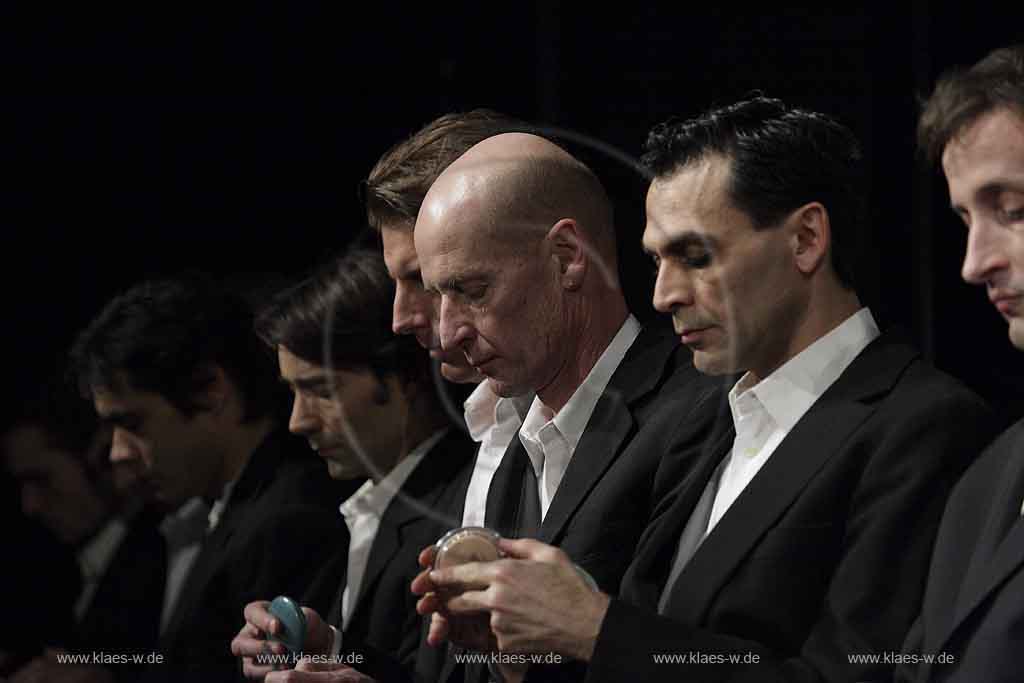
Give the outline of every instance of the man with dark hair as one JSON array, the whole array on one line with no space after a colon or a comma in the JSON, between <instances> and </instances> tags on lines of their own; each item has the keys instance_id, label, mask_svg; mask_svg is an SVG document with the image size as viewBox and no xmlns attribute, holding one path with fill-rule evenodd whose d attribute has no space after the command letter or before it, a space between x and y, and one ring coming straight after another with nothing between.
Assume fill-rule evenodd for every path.
<instances>
[{"instance_id":1,"label":"man with dark hair","mask_svg":"<svg viewBox=\"0 0 1024 683\"><path fill-rule=\"evenodd\" d=\"M340 507L351 536L332 611L325 622L315 610L307 608L306 654L337 657L384 681L411 675L422 627L408 586L418 571L417 557L421 548L458 523L447 515L462 498L474 450L472 441L458 429L451 428L434 394L427 356L412 338L393 335L390 314L394 290L379 252L357 249L275 298L258 320L258 333L277 353L281 377L295 393L289 429L306 438L327 462L330 475L338 480L369 479ZM262 634L276 633L280 625L267 613L267 602L259 601L245 608L246 625L231 644L235 654L243 657L246 676L259 679L273 668L258 658L267 649L280 654L280 644L268 645Z\"/></svg>"},{"instance_id":2,"label":"man with dark hair","mask_svg":"<svg viewBox=\"0 0 1024 683\"><path fill-rule=\"evenodd\" d=\"M937 539L921 615L906 642L909 665L897 676L901 680L930 681L1014 681L1020 678L1021 625L1024 620L1024 522L1021 515L1024 496L1024 422L1018 422L992 444L958 484L947 505ZM965 281L986 287L989 298L1008 323L1009 340L1017 349L1024 350L1024 44L996 50L967 70L953 70L942 77L924 107L919 124L919 144L931 163L940 163L948 182L951 207L967 226L968 238L961 274Z\"/></svg>"},{"instance_id":3,"label":"man with dark hair","mask_svg":"<svg viewBox=\"0 0 1024 683\"><path fill-rule=\"evenodd\" d=\"M57 648L77 653L110 652L147 655L157 644L165 585L166 547L157 529L155 512L141 513L142 497L133 485L131 473L112 466L108 459L109 433L99 427L93 412L56 382L41 395L24 406L0 439L0 457L19 484L22 508L26 516L37 521L74 552L80 581L67 606L72 616L72 628L67 633L60 623L48 623L43 643L51 650L30 662L15 676L15 680L52 679L83 681L130 680L139 667L90 665L72 667L56 660ZM62 586L48 586L46 591L61 594ZM5 649L16 643L4 642Z\"/></svg>"},{"instance_id":4,"label":"man with dark hair","mask_svg":"<svg viewBox=\"0 0 1024 683\"><path fill-rule=\"evenodd\" d=\"M693 120L657 127L649 137L645 161L655 174L647 196L644 245L657 265L654 307L671 316L682 343L693 350L696 368L711 375L745 372L728 393L729 410L708 450L654 512L616 599L588 588L560 551L532 541L504 542L506 553L528 561L470 565L432 573L434 585L474 587L446 605L453 612L487 610L500 648L507 653L555 651L590 663L586 680L853 681L886 679L893 669L883 655L897 651L920 603L922 582L945 495L987 433L987 412L980 400L955 381L932 368L892 333L881 333L851 286L845 248L859 229L859 149L851 131L825 116L760 97L715 110Z\"/></svg>"},{"instance_id":5,"label":"man with dark hair","mask_svg":"<svg viewBox=\"0 0 1024 683\"><path fill-rule=\"evenodd\" d=\"M345 531L333 509L338 495L319 462L301 443L281 430L276 412L279 389L270 359L252 329L252 316L244 302L199 277L142 283L112 300L78 337L71 355L82 392L91 398L99 417L112 428L111 461L139 463L156 499L172 510L196 495L211 503L208 533L159 644L163 660L147 670L147 680L230 680L237 675L237 663L228 649L244 606L259 597L284 593L299 596L322 610L328 605L332 593L304 594L314 572L335 553L330 539Z\"/></svg>"}]
</instances>

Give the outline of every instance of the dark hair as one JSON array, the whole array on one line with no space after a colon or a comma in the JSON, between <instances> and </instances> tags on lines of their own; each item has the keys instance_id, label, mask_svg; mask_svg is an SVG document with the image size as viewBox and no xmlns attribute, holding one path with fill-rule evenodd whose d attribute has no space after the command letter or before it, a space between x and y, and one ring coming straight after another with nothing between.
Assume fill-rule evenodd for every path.
<instances>
[{"instance_id":1,"label":"dark hair","mask_svg":"<svg viewBox=\"0 0 1024 683\"><path fill-rule=\"evenodd\" d=\"M969 69L955 68L941 75L931 96L924 100L917 131L919 148L931 164L937 163L950 140L984 114L999 108L1009 108L1024 116L1024 44L996 49Z\"/></svg>"},{"instance_id":2,"label":"dark hair","mask_svg":"<svg viewBox=\"0 0 1024 683\"><path fill-rule=\"evenodd\" d=\"M532 130L523 122L490 109L476 109L468 112L447 114L432 121L408 138L396 144L377 161L365 183L365 199L368 223L378 232L385 224L393 223L411 229L427 191L441 173L454 161L473 146L485 139L506 132Z\"/></svg>"},{"instance_id":3,"label":"dark hair","mask_svg":"<svg viewBox=\"0 0 1024 683\"><path fill-rule=\"evenodd\" d=\"M347 369L371 368L379 377L389 374L396 375L402 382L426 380L429 367L429 357L411 336L400 336L393 333L391 321L394 287L379 251L356 247L321 268L299 283L277 294L257 318L256 329L260 338L271 347L283 346L296 356L312 364Z\"/></svg>"},{"instance_id":4,"label":"dark hair","mask_svg":"<svg viewBox=\"0 0 1024 683\"><path fill-rule=\"evenodd\" d=\"M81 466L87 478L104 501L114 501L117 497L111 474L111 465L108 458L109 447L103 449L104 427L97 418L92 406L82 401L68 382L66 369L58 363L55 372L45 376L40 384L27 391L27 398L19 403L15 409L4 417L2 432L4 437L22 429L36 429L41 433L48 444L62 451Z\"/></svg>"},{"instance_id":5,"label":"dark hair","mask_svg":"<svg viewBox=\"0 0 1024 683\"><path fill-rule=\"evenodd\" d=\"M202 274L193 273L174 279L145 282L114 298L77 338L71 352L71 369L77 376L80 391L85 395L98 388L117 389L123 379L131 388L159 393L185 415L192 416L198 408L192 399L210 382L208 366L220 366L239 392L243 405L243 420L248 421L275 413L281 405L281 392L272 359L253 332L253 313L243 298L227 291Z\"/></svg>"},{"instance_id":6,"label":"dark hair","mask_svg":"<svg viewBox=\"0 0 1024 683\"><path fill-rule=\"evenodd\" d=\"M642 160L656 178L667 177L684 167L713 155L721 155L730 160L729 196L736 206L750 217L758 229L773 227L790 212L809 202L818 201L827 209L832 229L832 265L841 283L848 288L854 288L853 267L857 260L865 210L864 203L862 155L858 142L849 129L826 115L791 107L776 99L757 97L713 110L687 121L672 121L656 126L648 135Z\"/></svg>"},{"instance_id":7,"label":"dark hair","mask_svg":"<svg viewBox=\"0 0 1024 683\"><path fill-rule=\"evenodd\" d=\"M84 462L100 425L93 409L76 395L74 389L65 382L66 372L62 369L43 379L43 383L29 392L27 400L21 401L13 412L5 417L3 431L7 433L20 428L34 427L43 432L53 445L71 453Z\"/></svg>"}]
</instances>

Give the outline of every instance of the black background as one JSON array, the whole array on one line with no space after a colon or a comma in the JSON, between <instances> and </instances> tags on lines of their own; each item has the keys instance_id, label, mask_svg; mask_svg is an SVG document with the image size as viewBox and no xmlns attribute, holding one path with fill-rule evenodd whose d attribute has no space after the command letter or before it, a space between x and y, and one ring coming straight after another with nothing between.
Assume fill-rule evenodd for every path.
<instances>
[{"instance_id":1,"label":"black background","mask_svg":"<svg viewBox=\"0 0 1024 683\"><path fill-rule=\"evenodd\" d=\"M483 106L583 133L636 155L649 127L671 116L687 116L757 91L838 116L860 135L872 170L870 260L864 265L862 294L884 324L904 324L935 363L973 386L1009 414L1024 413L1024 355L1011 351L1004 323L979 289L958 279L965 233L948 209L944 181L914 157L915 94L929 90L936 75L950 65L974 62L994 47L1021 40L1019 10L998 11L979 2L782 7L715 3L480 3L259 3L121 6L8 4L1 11L4 109L10 116L1 139L7 179L2 180L5 350L8 398L18 401L108 298L141 279L193 267L267 286L325 259L349 242L363 221L358 186L382 151L439 114ZM591 157L616 200L631 303L643 315L650 314L650 270L638 254L644 184L627 169L597 154Z\"/></svg>"}]
</instances>

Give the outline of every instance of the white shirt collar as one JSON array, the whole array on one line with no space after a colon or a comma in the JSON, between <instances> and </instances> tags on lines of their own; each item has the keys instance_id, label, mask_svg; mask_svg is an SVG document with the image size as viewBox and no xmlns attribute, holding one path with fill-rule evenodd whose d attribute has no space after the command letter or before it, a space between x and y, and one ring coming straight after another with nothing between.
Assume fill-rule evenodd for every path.
<instances>
[{"instance_id":1,"label":"white shirt collar","mask_svg":"<svg viewBox=\"0 0 1024 683\"><path fill-rule=\"evenodd\" d=\"M538 475L543 456L540 452L540 432L550 422L566 442L570 456L575 451L595 407L612 376L641 331L641 325L631 313L601 355L585 379L558 413L552 417L551 412L538 398L534 399L520 429L520 437Z\"/></svg>"},{"instance_id":2,"label":"white shirt collar","mask_svg":"<svg viewBox=\"0 0 1024 683\"><path fill-rule=\"evenodd\" d=\"M77 560L87 580L98 580L105 572L127 531L125 523L119 518L115 517L108 521L100 531L77 552Z\"/></svg>"},{"instance_id":3,"label":"white shirt collar","mask_svg":"<svg viewBox=\"0 0 1024 683\"><path fill-rule=\"evenodd\" d=\"M159 530L166 540L168 545L168 551L172 553L179 548L201 540L208 526L209 508L201 497L196 496L188 500L172 513L167 514L159 524Z\"/></svg>"},{"instance_id":4,"label":"white shirt collar","mask_svg":"<svg viewBox=\"0 0 1024 683\"><path fill-rule=\"evenodd\" d=\"M216 529L227 506L230 500L234 487L241 475L241 472L237 478L232 480L225 484L222 494L210 507L208 515L207 533L211 533Z\"/></svg>"},{"instance_id":5,"label":"white shirt collar","mask_svg":"<svg viewBox=\"0 0 1024 683\"><path fill-rule=\"evenodd\" d=\"M347 520L361 514L372 514L378 517L382 516L397 492L404 484L412 472L424 457L448 432L448 427L437 431L420 443L387 474L380 482L376 483L371 479L367 480L357 491L339 506L339 511Z\"/></svg>"},{"instance_id":6,"label":"white shirt collar","mask_svg":"<svg viewBox=\"0 0 1024 683\"><path fill-rule=\"evenodd\" d=\"M471 438L478 443L483 441L489 430L495 427L501 427L514 422L518 426L525 417L533 400L534 393L513 397L501 397L493 392L487 379L478 385L463 404L465 419Z\"/></svg>"},{"instance_id":7,"label":"white shirt collar","mask_svg":"<svg viewBox=\"0 0 1024 683\"><path fill-rule=\"evenodd\" d=\"M752 377L748 371L734 386L728 396L735 425L740 415L750 411L749 402L756 399L781 429L788 432L837 379L870 342L879 336L879 329L869 309L864 307L781 366L767 377L751 387Z\"/></svg>"}]
</instances>

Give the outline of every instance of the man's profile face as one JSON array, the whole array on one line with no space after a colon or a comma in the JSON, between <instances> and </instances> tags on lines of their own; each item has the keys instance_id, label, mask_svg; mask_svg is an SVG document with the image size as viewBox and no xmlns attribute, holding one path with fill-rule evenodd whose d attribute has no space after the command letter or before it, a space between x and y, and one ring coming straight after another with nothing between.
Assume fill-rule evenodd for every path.
<instances>
[{"instance_id":1,"label":"man's profile face","mask_svg":"<svg viewBox=\"0 0 1024 683\"><path fill-rule=\"evenodd\" d=\"M756 230L750 217L734 205L728 194L729 161L716 155L691 164L652 183L646 199L647 222L643 237L644 248L655 261L657 272L653 304L657 310L672 315L675 332L693 352L695 366L706 374L723 374L749 370L774 369L782 358L796 308L789 293L794 290L796 275L783 230L776 228Z\"/></svg>"},{"instance_id":2,"label":"man's profile face","mask_svg":"<svg viewBox=\"0 0 1024 683\"><path fill-rule=\"evenodd\" d=\"M430 351L431 357L441 363L441 373L447 380L458 383L479 382L482 378L467 362L460 350L446 351L441 348L437 329L438 309L438 297L424 289L411 226L384 226L381 231L384 260L389 273L396 286L393 310L393 331L397 334L413 334L422 347Z\"/></svg>"},{"instance_id":3,"label":"man's profile face","mask_svg":"<svg viewBox=\"0 0 1024 683\"><path fill-rule=\"evenodd\" d=\"M191 497L202 496L210 500L222 494L217 488L220 480L221 457L215 445L217 441L216 429L205 412L199 411L189 418L162 395L132 388L123 382L118 388L93 388L93 403L99 417L112 427L110 460L116 467L123 462L138 467L145 485L159 502L174 509Z\"/></svg>"},{"instance_id":4,"label":"man's profile face","mask_svg":"<svg viewBox=\"0 0 1024 683\"><path fill-rule=\"evenodd\" d=\"M76 546L95 531L107 513L108 509L94 483L89 479L82 457L61 448L38 426L28 424L15 427L5 434L0 445L6 466L19 484L22 509L26 516L39 522L63 543Z\"/></svg>"},{"instance_id":5,"label":"man's profile face","mask_svg":"<svg viewBox=\"0 0 1024 683\"><path fill-rule=\"evenodd\" d=\"M990 300L1009 325L1008 336L1015 347L1024 351L1024 114L1003 108L987 113L964 129L947 145L942 157L942 165L948 183L951 205L968 228L967 247L962 268L962 279L973 284L985 285Z\"/></svg>"},{"instance_id":6,"label":"man's profile face","mask_svg":"<svg viewBox=\"0 0 1024 683\"><path fill-rule=\"evenodd\" d=\"M506 231L500 238L481 226L481 221L500 221L488 207L469 205L447 212L443 220L430 222L422 231L418 221L415 239L425 286L440 297L438 321L440 342L445 351L461 351L470 365L484 377L491 380L491 387L498 396L512 397L531 391L542 391L557 375L565 342L562 333L564 326L556 261L543 256L545 249L536 229L507 224L496 229Z\"/></svg>"},{"instance_id":7,"label":"man's profile face","mask_svg":"<svg viewBox=\"0 0 1024 683\"><path fill-rule=\"evenodd\" d=\"M367 477L380 477L392 469L400 452L404 417L408 408L406 399L396 380L384 386L369 367L357 370L336 368L330 370L300 358L283 346L278 346L279 375L293 393L293 405L289 423L289 431L307 439L310 445L326 461L330 477L345 480Z\"/></svg>"}]
</instances>

